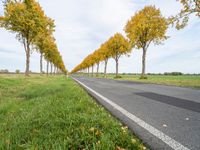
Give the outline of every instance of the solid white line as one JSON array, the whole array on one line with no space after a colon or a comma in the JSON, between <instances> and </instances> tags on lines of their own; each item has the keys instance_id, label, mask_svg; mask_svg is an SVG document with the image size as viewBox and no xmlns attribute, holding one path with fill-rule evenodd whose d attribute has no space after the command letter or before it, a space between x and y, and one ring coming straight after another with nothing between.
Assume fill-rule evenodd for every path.
<instances>
[{"instance_id":1,"label":"solid white line","mask_svg":"<svg viewBox=\"0 0 200 150\"><path fill-rule=\"evenodd\" d=\"M117 110L121 112L124 115L130 119L143 128L155 136L159 139L161 140L173 149L176 150L188 150L190 149L186 147L181 144L165 134L161 131L160 131L147 123L141 119L132 114L118 105L102 95L95 91L78 80L72 77L72 78L88 90L96 95L109 104Z\"/></svg>"}]
</instances>

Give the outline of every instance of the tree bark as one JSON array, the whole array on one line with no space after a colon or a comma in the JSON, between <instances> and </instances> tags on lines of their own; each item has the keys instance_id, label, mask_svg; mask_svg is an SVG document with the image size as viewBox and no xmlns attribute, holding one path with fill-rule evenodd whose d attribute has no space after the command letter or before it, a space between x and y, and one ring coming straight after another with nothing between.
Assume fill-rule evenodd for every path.
<instances>
[{"instance_id":1,"label":"tree bark","mask_svg":"<svg viewBox=\"0 0 200 150\"><path fill-rule=\"evenodd\" d=\"M145 77L146 61L146 48L143 48L143 52L142 61L142 73L141 78Z\"/></svg>"},{"instance_id":2,"label":"tree bark","mask_svg":"<svg viewBox=\"0 0 200 150\"><path fill-rule=\"evenodd\" d=\"M99 63L97 63L97 68L96 77L100 76L99 75Z\"/></svg>"},{"instance_id":3,"label":"tree bark","mask_svg":"<svg viewBox=\"0 0 200 150\"><path fill-rule=\"evenodd\" d=\"M40 57L40 73L42 76L43 72L43 54L41 52Z\"/></svg>"},{"instance_id":4,"label":"tree bark","mask_svg":"<svg viewBox=\"0 0 200 150\"><path fill-rule=\"evenodd\" d=\"M107 68L108 59L105 59L104 63L105 61L104 74L104 78L106 78Z\"/></svg>"},{"instance_id":5,"label":"tree bark","mask_svg":"<svg viewBox=\"0 0 200 150\"><path fill-rule=\"evenodd\" d=\"M27 45L26 52L26 65L25 76L29 76L29 71L30 73L29 69L30 63L30 46L28 42L27 41L26 47Z\"/></svg>"},{"instance_id":6,"label":"tree bark","mask_svg":"<svg viewBox=\"0 0 200 150\"><path fill-rule=\"evenodd\" d=\"M56 73L56 66L54 66L54 76Z\"/></svg>"},{"instance_id":7,"label":"tree bark","mask_svg":"<svg viewBox=\"0 0 200 150\"><path fill-rule=\"evenodd\" d=\"M88 69L88 76L90 76L89 66Z\"/></svg>"},{"instance_id":8,"label":"tree bark","mask_svg":"<svg viewBox=\"0 0 200 150\"><path fill-rule=\"evenodd\" d=\"M115 59L116 63L116 77L118 77L118 59L117 58Z\"/></svg>"},{"instance_id":9,"label":"tree bark","mask_svg":"<svg viewBox=\"0 0 200 150\"><path fill-rule=\"evenodd\" d=\"M94 75L94 66L92 66L92 78Z\"/></svg>"},{"instance_id":10,"label":"tree bark","mask_svg":"<svg viewBox=\"0 0 200 150\"><path fill-rule=\"evenodd\" d=\"M51 72L50 74L52 75L53 68L53 64L51 63L50 62Z\"/></svg>"},{"instance_id":11,"label":"tree bark","mask_svg":"<svg viewBox=\"0 0 200 150\"><path fill-rule=\"evenodd\" d=\"M47 59L47 71L46 72L48 77L49 71L49 61Z\"/></svg>"}]
</instances>

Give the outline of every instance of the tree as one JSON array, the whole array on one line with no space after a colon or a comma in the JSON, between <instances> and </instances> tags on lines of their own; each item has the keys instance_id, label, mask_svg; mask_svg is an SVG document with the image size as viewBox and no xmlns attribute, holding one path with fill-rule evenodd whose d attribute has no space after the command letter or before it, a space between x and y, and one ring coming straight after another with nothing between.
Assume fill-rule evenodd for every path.
<instances>
[{"instance_id":1,"label":"tree","mask_svg":"<svg viewBox=\"0 0 200 150\"><path fill-rule=\"evenodd\" d=\"M151 43L153 43L156 45L160 44L163 41L167 39L167 36L165 35L168 27L168 24L167 19L162 16L160 10L155 8L155 6L146 6L146 7L135 14L127 23L125 27L125 31L130 41L132 47L134 47L138 49L141 49L141 47L143 51L142 62L142 72L141 79L146 78L145 76L146 60L146 53L148 48Z\"/></svg>"},{"instance_id":2,"label":"tree","mask_svg":"<svg viewBox=\"0 0 200 150\"><path fill-rule=\"evenodd\" d=\"M20 72L20 70L18 69L14 72L17 74L21 73Z\"/></svg>"},{"instance_id":3,"label":"tree","mask_svg":"<svg viewBox=\"0 0 200 150\"><path fill-rule=\"evenodd\" d=\"M48 76L49 65L50 63L52 67L53 65L57 68L64 73L67 73L67 70L66 70L61 56L59 52L56 44L55 43L55 39L53 37L49 37L48 40L46 40L44 48L45 48L44 51L44 57L47 61L47 74ZM52 70L51 72L51 74L53 70L51 69Z\"/></svg>"},{"instance_id":4,"label":"tree","mask_svg":"<svg viewBox=\"0 0 200 150\"><path fill-rule=\"evenodd\" d=\"M81 63L85 65L82 66L87 66L88 68L88 76L89 74L89 70L90 66L92 70L91 69L92 77L94 76L94 67L95 63L93 54L91 54L87 56L85 60L84 58L84 61ZM83 69L83 68L82 67L82 69Z\"/></svg>"},{"instance_id":5,"label":"tree","mask_svg":"<svg viewBox=\"0 0 200 150\"><path fill-rule=\"evenodd\" d=\"M108 42L104 42L106 43L102 44L99 51L100 51L102 58L103 61L104 59L104 66L105 64L104 69L104 77L106 77L107 69L108 60L111 56L111 52L108 48Z\"/></svg>"},{"instance_id":6,"label":"tree","mask_svg":"<svg viewBox=\"0 0 200 150\"><path fill-rule=\"evenodd\" d=\"M54 24L53 20L52 20L49 18L47 18L48 25L46 26L50 26L49 27L45 29L40 33L38 35L35 39L34 42L35 48L40 54L40 74L44 73L43 72L43 56L45 52L45 48L48 43L49 40L51 40L55 25Z\"/></svg>"},{"instance_id":7,"label":"tree","mask_svg":"<svg viewBox=\"0 0 200 150\"><path fill-rule=\"evenodd\" d=\"M101 60L102 62L102 57L100 51L100 49L96 50L92 55L92 58L94 62L97 66L96 77L98 77L99 71L99 65Z\"/></svg>"},{"instance_id":8,"label":"tree","mask_svg":"<svg viewBox=\"0 0 200 150\"><path fill-rule=\"evenodd\" d=\"M25 74L27 75L29 74L30 52L31 51L30 46L32 46L34 50L35 48L41 54L40 61L40 71L42 74L42 61L43 55L47 61L47 73L48 75L48 70L49 62L51 65L51 71L53 66L57 68L58 70L63 72L66 73L67 71L65 68L62 58L59 52L53 36L54 28L55 28L54 21L46 16L43 11L39 4L39 3L34 0L5 0L4 3L4 16L0 16L0 27L2 27L16 34L17 39L22 43L23 43L26 54L26 69Z\"/></svg>"},{"instance_id":9,"label":"tree","mask_svg":"<svg viewBox=\"0 0 200 150\"><path fill-rule=\"evenodd\" d=\"M183 7L180 12L181 13L179 13L175 16L171 17L170 20L172 24L175 24L177 29L181 29L185 27L187 25L189 18L189 17L191 14L195 14L198 17L200 17L200 0L178 0L182 5Z\"/></svg>"},{"instance_id":10,"label":"tree","mask_svg":"<svg viewBox=\"0 0 200 150\"><path fill-rule=\"evenodd\" d=\"M0 16L0 27L3 27L3 23L4 17L2 16Z\"/></svg>"},{"instance_id":11,"label":"tree","mask_svg":"<svg viewBox=\"0 0 200 150\"><path fill-rule=\"evenodd\" d=\"M16 36L19 41L23 43L26 55L26 69L25 73L28 77L29 73L30 55L31 49L30 47L33 43L38 34L48 27L48 22L46 16L45 16L43 11L39 4L39 3L34 0L26 0L22 1L10 0L6 2L5 3L3 21L1 17L1 26L10 31L17 34L16 35Z\"/></svg>"},{"instance_id":12,"label":"tree","mask_svg":"<svg viewBox=\"0 0 200 150\"><path fill-rule=\"evenodd\" d=\"M127 39L123 37L124 36L119 33L116 33L115 35L108 40L108 48L110 52L112 58L115 60L116 64L116 79L118 76L118 70L119 62L119 58L123 55L130 53L131 49L130 50L130 45Z\"/></svg>"},{"instance_id":13,"label":"tree","mask_svg":"<svg viewBox=\"0 0 200 150\"><path fill-rule=\"evenodd\" d=\"M106 73L107 63L109 58L112 57L115 59L116 63L116 77L118 77L118 64L119 58L123 55L127 54L131 51L130 46L130 45L127 39L122 36L121 34L117 33L112 37L108 40L108 41L101 45L101 47L93 53L89 55L77 66L71 71L71 73L75 73L81 70L83 70L92 66L92 75L93 73L93 68L94 64L97 64L97 76L98 78L99 68L99 64L101 61L105 61L105 65L104 76Z\"/></svg>"}]
</instances>

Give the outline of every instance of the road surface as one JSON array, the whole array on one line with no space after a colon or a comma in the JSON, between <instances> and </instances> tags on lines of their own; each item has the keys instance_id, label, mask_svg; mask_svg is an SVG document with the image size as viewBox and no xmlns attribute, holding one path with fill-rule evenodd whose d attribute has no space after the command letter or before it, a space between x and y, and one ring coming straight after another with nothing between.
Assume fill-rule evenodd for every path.
<instances>
[{"instance_id":1,"label":"road surface","mask_svg":"<svg viewBox=\"0 0 200 150\"><path fill-rule=\"evenodd\" d=\"M189 149L194 150L200 150L200 90L170 86L159 85L153 84L149 84L127 81L123 81L107 79L93 78L84 77L76 76L71 77L80 84L94 97L103 105L114 115L127 125L152 149L176 149L185 150Z\"/></svg>"}]
</instances>

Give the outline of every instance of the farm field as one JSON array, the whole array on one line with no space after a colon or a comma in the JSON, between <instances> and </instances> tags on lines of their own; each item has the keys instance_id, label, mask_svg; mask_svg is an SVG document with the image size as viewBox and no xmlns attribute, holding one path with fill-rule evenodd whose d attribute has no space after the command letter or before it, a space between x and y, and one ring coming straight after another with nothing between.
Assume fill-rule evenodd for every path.
<instances>
[{"instance_id":1,"label":"farm field","mask_svg":"<svg viewBox=\"0 0 200 150\"><path fill-rule=\"evenodd\" d=\"M127 80L139 82L151 83L167 85L171 85L185 87L200 88L200 75L182 75L178 76L166 75L148 75L148 79L144 79L144 80L139 79L140 77L140 75L128 75L120 74L121 78L116 79L119 80ZM108 74L106 78L115 79L115 75L113 74ZM103 74L99 74L99 77L103 77Z\"/></svg>"},{"instance_id":2,"label":"farm field","mask_svg":"<svg viewBox=\"0 0 200 150\"><path fill-rule=\"evenodd\" d=\"M123 148L128 149L146 149L140 140L116 119L109 114L103 107L99 105L81 88L71 79L64 76L45 76L33 75L29 78L26 78L22 75L0 75L0 149L77 149L115 149L119 150Z\"/></svg>"}]
</instances>

